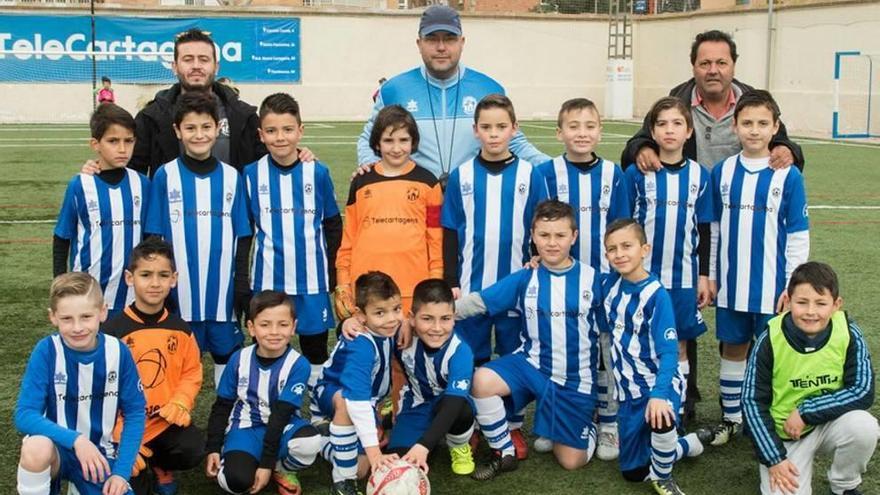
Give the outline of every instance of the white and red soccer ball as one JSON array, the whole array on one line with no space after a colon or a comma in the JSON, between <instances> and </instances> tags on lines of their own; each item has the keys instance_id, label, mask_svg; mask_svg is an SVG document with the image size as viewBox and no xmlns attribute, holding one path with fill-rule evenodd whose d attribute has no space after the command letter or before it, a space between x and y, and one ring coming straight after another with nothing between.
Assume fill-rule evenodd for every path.
<instances>
[{"instance_id":1,"label":"white and red soccer ball","mask_svg":"<svg viewBox=\"0 0 880 495\"><path fill-rule=\"evenodd\" d=\"M366 495L430 495L430 483L426 474L419 468L403 460L397 460L387 466L378 468L366 483Z\"/></svg>"}]
</instances>

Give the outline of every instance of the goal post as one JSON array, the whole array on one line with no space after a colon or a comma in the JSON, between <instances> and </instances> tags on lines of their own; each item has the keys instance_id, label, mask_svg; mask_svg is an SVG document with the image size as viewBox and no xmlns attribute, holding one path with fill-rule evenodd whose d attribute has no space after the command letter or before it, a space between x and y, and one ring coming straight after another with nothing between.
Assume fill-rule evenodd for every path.
<instances>
[{"instance_id":1,"label":"goal post","mask_svg":"<svg viewBox=\"0 0 880 495\"><path fill-rule=\"evenodd\" d=\"M871 138L880 137L880 110L877 106L880 100L880 54L868 54L857 51L835 51L833 86L834 98L832 120L832 138Z\"/></svg>"}]
</instances>

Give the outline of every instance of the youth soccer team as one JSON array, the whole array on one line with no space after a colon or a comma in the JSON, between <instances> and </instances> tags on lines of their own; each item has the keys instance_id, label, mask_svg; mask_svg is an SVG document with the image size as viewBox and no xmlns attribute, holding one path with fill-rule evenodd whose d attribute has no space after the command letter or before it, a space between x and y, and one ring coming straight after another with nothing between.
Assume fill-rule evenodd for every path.
<instances>
[{"instance_id":1,"label":"youth soccer team","mask_svg":"<svg viewBox=\"0 0 880 495\"><path fill-rule=\"evenodd\" d=\"M212 156L219 113L211 96L186 92L177 107L173 125L184 151L149 179L125 168L134 144L134 119L122 107L103 103L91 117L92 142L102 173L78 175L68 185L55 232L49 318L58 331L38 342L25 368L14 424L24 436L16 481L19 494L58 493L62 479L84 494L186 493L172 473L206 463L206 474L228 493L258 493L273 479L281 495L301 493L297 473L324 457L332 466L332 494L358 494L357 479L399 457L427 471L429 454L446 442L453 472L485 482L514 469L528 455L521 429L524 408L534 402L534 450L552 453L564 469L578 469L593 459L617 460L625 480L648 483L659 494L683 494L672 473L675 462L728 442L747 425L759 459L761 493L809 493L814 453L835 452L829 478L834 494L855 494L877 441L877 422L868 412L874 396L871 360L860 329L842 312L837 277L828 265L810 261L805 185L798 168L769 168L769 143L779 124L779 107L767 91L746 92L736 104L734 127L743 149L711 170L683 157L683 145L694 129L689 107L673 96L657 100L647 117L664 168L646 174L596 156L603 128L596 105L583 97L566 101L558 112L557 134L565 153L544 164L531 164L511 154L508 144L518 128L512 102L503 95L489 95L477 104L473 128L482 150L451 173L444 191L435 176L411 160L420 140L413 116L397 105L380 110L369 141L380 160L352 181L343 223L327 166L297 159L303 126L298 103L288 94L269 95L259 108L260 137L270 153L239 172ZM725 348L719 373L723 416L717 426L686 434L680 417L689 367L684 344L707 331L699 310L715 302L717 337ZM204 433L191 419L202 381L202 352L214 358L216 395ZM482 436L490 454L477 466L472 453ZM328 354L328 333L339 319L337 344ZM239 317L255 343L244 347ZM298 334L300 352L289 345Z\"/></svg>"}]
</instances>

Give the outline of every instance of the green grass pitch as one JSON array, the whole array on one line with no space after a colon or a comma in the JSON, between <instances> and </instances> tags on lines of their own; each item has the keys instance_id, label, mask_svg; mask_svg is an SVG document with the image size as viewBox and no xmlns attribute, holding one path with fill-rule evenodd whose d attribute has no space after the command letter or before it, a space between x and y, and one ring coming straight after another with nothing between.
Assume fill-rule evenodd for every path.
<instances>
[{"instance_id":1,"label":"green grass pitch","mask_svg":"<svg viewBox=\"0 0 880 495\"><path fill-rule=\"evenodd\" d=\"M88 131L84 125L0 125L0 242L2 269L0 280L0 326L4 334L0 357L0 494L13 493L20 438L11 421L25 363L35 342L52 330L46 317L47 289L51 278L51 233L66 183L92 153L87 145ZM806 175L811 219L811 259L830 262L840 274L845 307L864 330L874 356L880 355L880 316L877 305L880 295L880 146L801 139L807 159ZM433 460L430 478L436 494L479 494L538 493L567 494L599 493L608 494L650 493L649 487L623 482L615 464L596 460L586 467L570 473L559 468L550 455L534 454L516 471L484 484L450 474L447 453L441 449ZM692 494L757 494L758 470L750 441L741 437L727 447L708 449L702 457L677 463L674 473L684 490ZM333 172L337 199L342 205L347 197L349 177L355 163L355 144L361 123L307 123L303 145L310 147ZM712 424L720 415L717 403L717 347L712 332L714 316L711 310L705 314L711 331L700 340L700 383L704 398L698 409L698 424ZM635 124L610 122L605 125L603 142L598 150L601 155L617 161L625 139L637 130ZM551 155L561 152L553 122L525 122L521 127L535 145ZM183 494L222 493L200 470L179 474ZM329 470L323 460L300 476L306 493L324 493L329 484ZM206 359L206 380L194 418L204 428L213 396L210 367ZM872 464L861 487L864 493L880 493L880 471ZM813 485L817 493L829 493L824 477L827 461L820 462L815 468Z\"/></svg>"}]
</instances>

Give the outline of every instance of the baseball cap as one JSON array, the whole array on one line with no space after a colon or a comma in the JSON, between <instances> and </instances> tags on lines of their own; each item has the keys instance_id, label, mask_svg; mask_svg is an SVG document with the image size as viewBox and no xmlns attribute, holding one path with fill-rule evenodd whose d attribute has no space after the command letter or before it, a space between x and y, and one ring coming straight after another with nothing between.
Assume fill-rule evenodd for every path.
<instances>
[{"instance_id":1,"label":"baseball cap","mask_svg":"<svg viewBox=\"0 0 880 495\"><path fill-rule=\"evenodd\" d=\"M438 31L445 31L458 36L462 36L460 17L457 11L445 5L432 5L425 10L422 15L419 28L419 36L422 37Z\"/></svg>"}]
</instances>

